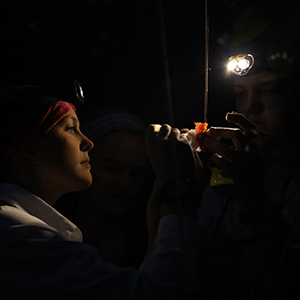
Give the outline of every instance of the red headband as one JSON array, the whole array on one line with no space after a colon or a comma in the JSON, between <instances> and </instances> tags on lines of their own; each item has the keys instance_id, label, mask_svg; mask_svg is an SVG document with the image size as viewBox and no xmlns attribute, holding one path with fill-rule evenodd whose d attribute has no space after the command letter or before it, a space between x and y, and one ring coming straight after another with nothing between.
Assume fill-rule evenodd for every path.
<instances>
[{"instance_id":1,"label":"red headband","mask_svg":"<svg viewBox=\"0 0 300 300\"><path fill-rule=\"evenodd\" d=\"M38 126L40 132L43 134L47 133L52 128L71 110L76 110L73 104L66 102L62 101L58 101L58 102L51 106L40 122Z\"/></svg>"},{"instance_id":2,"label":"red headband","mask_svg":"<svg viewBox=\"0 0 300 300\"><path fill-rule=\"evenodd\" d=\"M36 119L38 121L34 123L25 122L27 123L23 124L21 129L12 139L5 152L5 153L0 162L0 166L1 165L5 164L14 158L22 158L41 136L45 134L51 130L71 109L75 110L74 105L68 102L59 101L54 104L50 106L46 113L41 116L40 114Z\"/></svg>"}]
</instances>

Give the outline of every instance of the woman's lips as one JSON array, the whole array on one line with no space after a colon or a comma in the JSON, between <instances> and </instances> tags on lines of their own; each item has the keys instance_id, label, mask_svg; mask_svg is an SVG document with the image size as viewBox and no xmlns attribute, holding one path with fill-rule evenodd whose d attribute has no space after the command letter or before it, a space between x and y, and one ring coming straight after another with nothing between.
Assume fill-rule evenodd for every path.
<instances>
[{"instance_id":1,"label":"woman's lips","mask_svg":"<svg viewBox=\"0 0 300 300\"><path fill-rule=\"evenodd\" d=\"M82 160L81 164L86 166L91 167L90 163L90 159L87 159L83 161Z\"/></svg>"}]
</instances>

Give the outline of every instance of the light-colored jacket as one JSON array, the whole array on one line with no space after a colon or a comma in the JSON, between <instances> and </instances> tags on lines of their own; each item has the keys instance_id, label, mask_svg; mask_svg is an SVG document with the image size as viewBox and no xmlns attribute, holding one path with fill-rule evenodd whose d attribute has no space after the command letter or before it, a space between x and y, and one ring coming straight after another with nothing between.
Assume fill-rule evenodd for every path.
<instances>
[{"instance_id":1,"label":"light-colored jacket","mask_svg":"<svg viewBox=\"0 0 300 300\"><path fill-rule=\"evenodd\" d=\"M40 299L98 299L113 300L118 299L135 300L158 299L168 296L172 299L193 299L198 292L197 271L197 263L198 257L197 244L198 234L196 224L190 219L176 215L168 215L161 219L153 253L146 258L139 270L131 268L120 268L102 259L95 249L81 242L82 236L78 228L44 201L21 187L13 184L0 184L0 299Z\"/></svg>"}]
</instances>

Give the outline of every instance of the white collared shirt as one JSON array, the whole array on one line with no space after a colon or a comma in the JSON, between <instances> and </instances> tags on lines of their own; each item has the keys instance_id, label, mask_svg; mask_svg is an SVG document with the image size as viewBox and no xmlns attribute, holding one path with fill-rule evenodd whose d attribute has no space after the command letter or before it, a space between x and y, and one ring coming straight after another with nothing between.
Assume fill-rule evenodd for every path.
<instances>
[{"instance_id":1,"label":"white collared shirt","mask_svg":"<svg viewBox=\"0 0 300 300\"><path fill-rule=\"evenodd\" d=\"M78 227L58 212L55 209L42 199L16 184L4 183L0 185L0 200L10 205L0 205L0 226L1 230L7 230L9 226L15 233L18 232L21 234L29 227L33 228L35 226L58 235L65 240L82 242L82 234ZM34 235L34 231L32 231L32 235Z\"/></svg>"},{"instance_id":2,"label":"white collared shirt","mask_svg":"<svg viewBox=\"0 0 300 300\"><path fill-rule=\"evenodd\" d=\"M168 297L175 299L177 295L186 295L181 300L198 293L199 288L197 263L199 254L197 240L198 233L196 223L187 218L176 215L168 215L163 217L160 222L153 253L147 257L139 270L131 268L121 268L102 259L96 249L81 242L81 234L78 228L49 205L37 196L18 186L11 184L0 184L0 283L1 299L88 299L98 299L113 300L117 299L136 300L154 300Z\"/></svg>"}]
</instances>

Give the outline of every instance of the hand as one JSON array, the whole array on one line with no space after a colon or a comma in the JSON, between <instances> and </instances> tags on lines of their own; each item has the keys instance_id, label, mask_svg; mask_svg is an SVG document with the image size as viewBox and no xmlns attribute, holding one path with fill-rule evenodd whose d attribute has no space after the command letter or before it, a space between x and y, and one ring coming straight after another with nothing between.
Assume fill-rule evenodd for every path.
<instances>
[{"instance_id":1,"label":"hand","mask_svg":"<svg viewBox=\"0 0 300 300\"><path fill-rule=\"evenodd\" d=\"M267 166L270 168L270 159L269 152L273 142L271 138L256 131L255 126L241 114L232 113L227 115L227 120L239 126L239 128L210 128L203 137L203 142L206 148L213 153L212 158L213 162L226 174L234 179L233 189L235 198L239 203L241 209L239 215L242 223L248 226L255 238L260 242L273 241L277 238L285 235L290 229L289 225L285 218L272 199L268 197L266 190L270 189L266 182L265 177ZM228 139L231 143L224 143L222 139ZM272 159L271 164L274 164ZM274 168L271 166L273 172ZM275 166L277 165L275 160Z\"/></svg>"},{"instance_id":2,"label":"hand","mask_svg":"<svg viewBox=\"0 0 300 300\"><path fill-rule=\"evenodd\" d=\"M177 178L188 179L194 182L195 179L200 180L202 179L203 166L197 154L192 152L189 146L185 144L181 138L181 131L166 124L164 125L150 125L147 130L146 135L146 148L149 158L157 179L163 184L167 182L170 179L175 177Z\"/></svg>"},{"instance_id":3,"label":"hand","mask_svg":"<svg viewBox=\"0 0 300 300\"><path fill-rule=\"evenodd\" d=\"M226 120L230 123L237 125L241 128L245 136L251 135L252 132L256 131L256 129L255 125L242 114L232 111L234 112L228 113L226 115Z\"/></svg>"},{"instance_id":4,"label":"hand","mask_svg":"<svg viewBox=\"0 0 300 300\"><path fill-rule=\"evenodd\" d=\"M245 137L241 130L237 128L211 127L202 135L201 140L206 149L212 153L212 161L222 170L224 174L230 177L234 177L234 164L238 161L240 153L244 151L245 143ZM227 139L230 142L222 142Z\"/></svg>"},{"instance_id":5,"label":"hand","mask_svg":"<svg viewBox=\"0 0 300 300\"><path fill-rule=\"evenodd\" d=\"M263 163L262 158L259 154L247 151L245 151L245 145L247 145L248 138L247 138L242 130L237 128L221 128L211 127L202 137L202 141L204 145L212 154L211 158L215 165L221 169L225 175L226 175L234 179L234 191L242 209L252 209L258 207L265 197L263 186L262 173L263 175ZM223 139L228 139L230 143L223 142Z\"/></svg>"},{"instance_id":6,"label":"hand","mask_svg":"<svg viewBox=\"0 0 300 300\"><path fill-rule=\"evenodd\" d=\"M226 118L226 120L230 123L237 125L241 130L246 138L246 143L244 146L245 150L251 152L261 152L266 150L266 146L270 145L272 140L272 138L271 137L266 135L266 134L259 133L256 129L255 125L244 116L243 114L235 112L230 112L232 113L227 113Z\"/></svg>"},{"instance_id":7,"label":"hand","mask_svg":"<svg viewBox=\"0 0 300 300\"><path fill-rule=\"evenodd\" d=\"M260 151L251 151L263 145L267 141L265 137L257 132L253 123L246 119L244 115L240 113L232 112L226 114L226 120L230 123L236 124L240 128L212 127L202 136L202 141L208 150L213 153L212 158L213 162L229 177L239 178L241 173L247 166L253 169L258 159L261 163L260 157L256 155ZM229 139L230 143L225 143L221 141ZM248 154L244 155L246 151Z\"/></svg>"}]
</instances>

